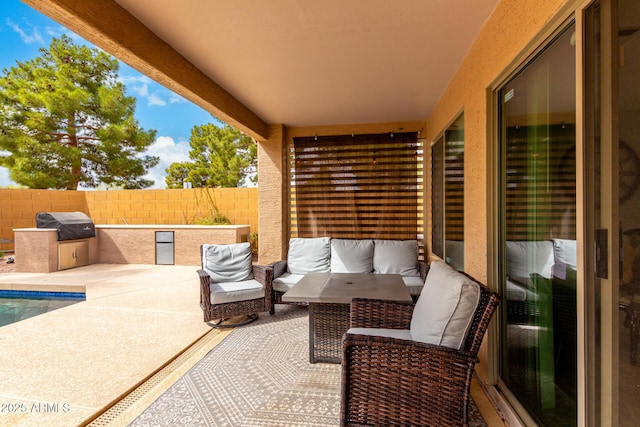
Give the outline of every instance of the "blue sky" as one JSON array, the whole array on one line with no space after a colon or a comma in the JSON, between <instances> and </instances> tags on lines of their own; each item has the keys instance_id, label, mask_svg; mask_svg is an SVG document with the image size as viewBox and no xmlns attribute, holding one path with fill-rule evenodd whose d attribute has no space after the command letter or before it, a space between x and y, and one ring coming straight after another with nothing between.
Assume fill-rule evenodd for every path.
<instances>
[{"instance_id":1,"label":"blue sky","mask_svg":"<svg viewBox=\"0 0 640 427\"><path fill-rule=\"evenodd\" d=\"M148 149L148 154L159 156L161 161L146 177L155 181L153 188L165 188L165 169L173 162L188 160L190 130L195 126L211 122L221 125L212 115L121 62L119 73L121 79L127 88L127 94L137 99L135 117L144 129L155 129L157 133L155 143ZM16 61L25 61L39 56L39 49L48 47L53 37L58 37L64 34L69 35L78 44L90 44L61 25L17 0L2 0L0 7L0 71L16 65ZM0 188L15 185L9 178L8 170L0 167Z\"/></svg>"}]
</instances>

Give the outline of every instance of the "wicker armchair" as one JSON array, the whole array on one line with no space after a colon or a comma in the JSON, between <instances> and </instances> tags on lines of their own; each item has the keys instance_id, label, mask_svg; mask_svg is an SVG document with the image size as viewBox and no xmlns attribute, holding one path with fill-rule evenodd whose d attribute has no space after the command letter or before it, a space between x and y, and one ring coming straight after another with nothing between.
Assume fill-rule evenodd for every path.
<instances>
[{"instance_id":1,"label":"wicker armchair","mask_svg":"<svg viewBox=\"0 0 640 427\"><path fill-rule=\"evenodd\" d=\"M343 339L341 412L341 425L377 425L468 426L468 411L472 373L478 360L477 355L486 329L500 299L498 295L480 283L480 297L467 335L460 350L404 339L381 336L346 333ZM351 306L351 328L409 329L415 305L410 303L360 299L353 299Z\"/></svg>"},{"instance_id":2,"label":"wicker armchair","mask_svg":"<svg viewBox=\"0 0 640 427\"><path fill-rule=\"evenodd\" d=\"M225 245L204 245L200 246L202 265L202 269L198 270L201 288L200 305L203 311L205 323L214 320L219 320L212 326L221 327L226 326L221 322L232 317L246 315L247 321L239 323L234 323L229 326L239 326L250 322L256 319L259 312L272 311L273 305L271 301L273 272L270 266L251 264L250 247L246 253L249 243L245 244ZM207 262L205 252L207 247L232 248L242 253L242 257L237 257L237 252L233 258L243 258L244 269L249 271L248 278L239 281L231 280L220 280L220 275L216 275L216 270L224 275L230 273L229 264L225 267ZM218 281L213 280L209 272L218 277Z\"/></svg>"}]
</instances>

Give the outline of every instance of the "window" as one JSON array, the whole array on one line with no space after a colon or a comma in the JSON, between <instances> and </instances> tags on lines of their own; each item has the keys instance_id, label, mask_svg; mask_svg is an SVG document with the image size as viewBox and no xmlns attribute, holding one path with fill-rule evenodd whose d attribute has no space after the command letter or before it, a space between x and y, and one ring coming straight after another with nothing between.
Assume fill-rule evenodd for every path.
<instances>
[{"instance_id":1,"label":"window","mask_svg":"<svg viewBox=\"0 0 640 427\"><path fill-rule=\"evenodd\" d=\"M290 161L291 210L290 225L292 237L377 238L382 239L418 239L422 251L423 219L423 144L414 132L371 135L320 136L294 138Z\"/></svg>"},{"instance_id":2,"label":"window","mask_svg":"<svg viewBox=\"0 0 640 427\"><path fill-rule=\"evenodd\" d=\"M432 252L458 270L464 270L464 116L460 115L455 121L432 145L432 167L431 171L432 183Z\"/></svg>"}]
</instances>

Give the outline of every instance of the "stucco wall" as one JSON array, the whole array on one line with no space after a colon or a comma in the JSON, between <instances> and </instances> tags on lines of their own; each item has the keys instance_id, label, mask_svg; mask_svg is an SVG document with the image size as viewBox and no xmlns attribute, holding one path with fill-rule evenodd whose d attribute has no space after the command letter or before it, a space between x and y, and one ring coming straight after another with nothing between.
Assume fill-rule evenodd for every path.
<instances>
[{"instance_id":1,"label":"stucco wall","mask_svg":"<svg viewBox=\"0 0 640 427\"><path fill-rule=\"evenodd\" d=\"M30 228L36 226L35 219L36 213L42 211L57 212L80 211L89 215L95 224L133 224L138 225L177 224L181 225L194 224L197 220L211 216L213 205L235 225L250 225L251 233L258 232L258 188L223 188L217 189L134 190L92 191L68 191L46 190L0 189L0 240L0 250L13 250L14 228Z\"/></svg>"}]
</instances>

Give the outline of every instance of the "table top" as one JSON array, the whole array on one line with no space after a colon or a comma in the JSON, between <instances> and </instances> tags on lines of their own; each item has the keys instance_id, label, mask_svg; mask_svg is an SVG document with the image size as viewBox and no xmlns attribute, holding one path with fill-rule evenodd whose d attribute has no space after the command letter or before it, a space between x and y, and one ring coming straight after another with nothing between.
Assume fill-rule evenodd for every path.
<instances>
[{"instance_id":1,"label":"table top","mask_svg":"<svg viewBox=\"0 0 640 427\"><path fill-rule=\"evenodd\" d=\"M400 274L347 273L307 273L304 277L282 296L282 302L334 303L342 303L349 304L352 298L366 298L412 302L411 296Z\"/></svg>"}]
</instances>

